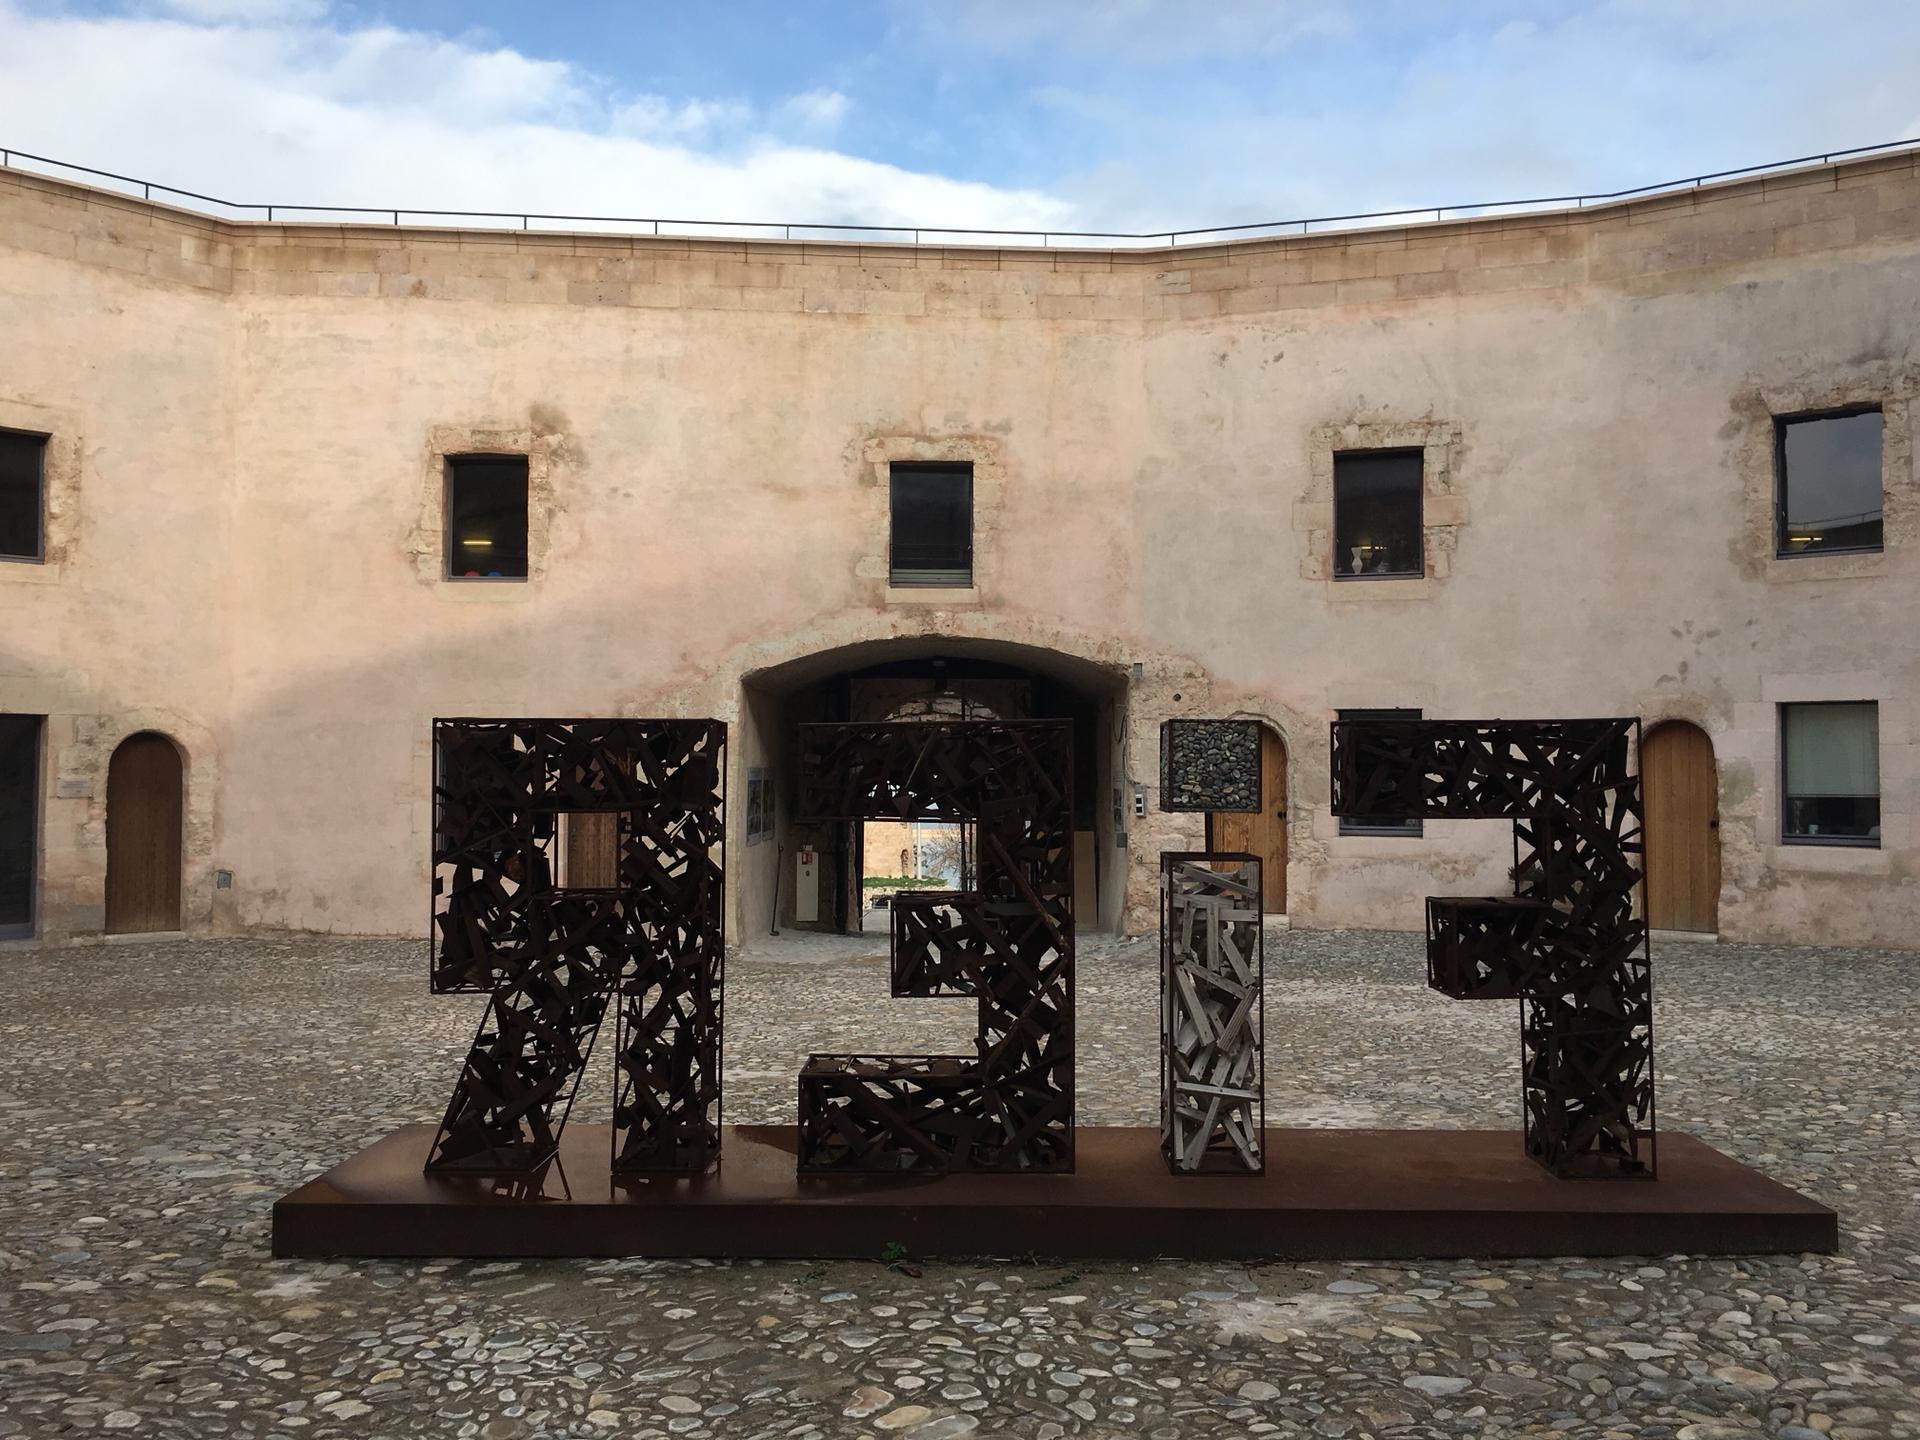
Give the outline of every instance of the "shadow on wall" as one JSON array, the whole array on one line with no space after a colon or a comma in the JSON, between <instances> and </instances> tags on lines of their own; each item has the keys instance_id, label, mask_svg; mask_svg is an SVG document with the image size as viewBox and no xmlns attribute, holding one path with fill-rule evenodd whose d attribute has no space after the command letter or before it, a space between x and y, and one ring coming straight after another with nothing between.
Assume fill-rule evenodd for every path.
<instances>
[{"instance_id":1,"label":"shadow on wall","mask_svg":"<svg viewBox=\"0 0 1920 1440\"><path fill-rule=\"evenodd\" d=\"M213 913L215 930L273 929L411 937L425 933L431 854L431 720L435 717L713 716L729 721L728 934L762 933L772 920L777 861L784 855L780 921L794 924L794 855L805 836L790 827L796 725L844 717L854 680L925 681L937 675L929 662L944 658L949 682L1023 681L1032 711L1075 721L1078 898L1083 928L1118 926L1125 891L1125 856L1115 845L1114 755L1125 725L1126 670L1061 650L978 637L921 635L867 638L743 674L698 667L681 649L668 648L669 659L639 653L650 637L632 628L633 600L558 608L487 605L488 628L465 634L395 644L373 655L283 676L234 708L220 756L220 846L212 861L235 876ZM821 875L822 916L846 918L850 905L835 901L857 877L844 836L835 839L832 876ZM747 772L762 768L774 822L767 837L748 844Z\"/></svg>"}]
</instances>

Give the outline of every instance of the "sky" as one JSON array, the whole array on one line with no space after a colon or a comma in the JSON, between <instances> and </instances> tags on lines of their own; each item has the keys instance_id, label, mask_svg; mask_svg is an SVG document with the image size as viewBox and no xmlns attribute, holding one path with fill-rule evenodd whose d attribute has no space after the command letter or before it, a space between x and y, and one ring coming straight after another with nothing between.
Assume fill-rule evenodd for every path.
<instances>
[{"instance_id":1,"label":"sky","mask_svg":"<svg viewBox=\"0 0 1920 1440\"><path fill-rule=\"evenodd\" d=\"M1920 2L1908 0L1565 0L1528 4L1472 0L791 0L785 4L530 3L517 0L0 0L0 144L240 201L818 223L1106 230L1156 230L1609 190L1920 134Z\"/></svg>"}]
</instances>

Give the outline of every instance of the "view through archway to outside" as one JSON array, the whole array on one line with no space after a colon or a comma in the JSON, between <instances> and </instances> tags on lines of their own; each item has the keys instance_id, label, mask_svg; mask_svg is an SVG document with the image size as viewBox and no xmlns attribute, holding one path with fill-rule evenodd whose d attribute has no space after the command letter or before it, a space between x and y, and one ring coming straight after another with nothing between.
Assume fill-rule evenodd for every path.
<instances>
[{"instance_id":1,"label":"view through archway to outside","mask_svg":"<svg viewBox=\"0 0 1920 1440\"><path fill-rule=\"evenodd\" d=\"M885 932L888 927L887 912L894 895L911 890L971 891L974 883L974 827L968 824L887 820L862 822L860 839L863 903L857 929Z\"/></svg>"}]
</instances>

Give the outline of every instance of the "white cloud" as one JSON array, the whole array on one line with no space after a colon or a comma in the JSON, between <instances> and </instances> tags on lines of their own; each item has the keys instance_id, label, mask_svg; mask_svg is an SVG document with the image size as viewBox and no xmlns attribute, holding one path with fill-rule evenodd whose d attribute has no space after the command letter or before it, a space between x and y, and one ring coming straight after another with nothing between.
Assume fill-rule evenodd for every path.
<instances>
[{"instance_id":1,"label":"white cloud","mask_svg":"<svg viewBox=\"0 0 1920 1440\"><path fill-rule=\"evenodd\" d=\"M1350 36L1258 27L1259 17L1299 22L1311 7L1235 5L1200 19L1184 41L1165 33L1178 7L1165 0L1106 0L1109 33L1078 38L1048 32L1060 45L1106 46L1101 64L1055 65L1031 98L1074 134L1094 137L1049 183L1089 217L1123 228L1233 223L1610 190L1913 135L1911 77L1920 61L1920 7L1833 0L1816 10L1792 0L1567 0L1533 6L1482 0L1416 9L1405 0L1347 0L1316 12L1366 22ZM1029 17L1008 0L953 0L952 15L1019 26L1066 24L1060 5L1034 0Z\"/></svg>"},{"instance_id":2,"label":"white cloud","mask_svg":"<svg viewBox=\"0 0 1920 1440\"><path fill-rule=\"evenodd\" d=\"M327 0L160 0L160 9L189 20L207 23L257 24L317 19L327 9Z\"/></svg>"},{"instance_id":3,"label":"white cloud","mask_svg":"<svg viewBox=\"0 0 1920 1440\"><path fill-rule=\"evenodd\" d=\"M181 15L36 16L0 0L0 55L6 55L7 84L0 86L0 144L247 202L326 204L817 222L1059 228L1072 222L1067 203L1038 191L956 180L843 154L821 143L849 106L837 91L808 92L763 115L740 99L620 95L580 66L388 25L347 26L309 19L285 0L168 0Z\"/></svg>"},{"instance_id":4,"label":"white cloud","mask_svg":"<svg viewBox=\"0 0 1920 1440\"><path fill-rule=\"evenodd\" d=\"M1392 27L1402 0L1226 0L1004 0L949 0L937 7L921 8L911 0L901 0L930 32L952 43L969 44L991 52L1014 54L1043 50L1160 61L1210 55L1276 54L1305 41L1347 37L1372 26Z\"/></svg>"},{"instance_id":5,"label":"white cloud","mask_svg":"<svg viewBox=\"0 0 1920 1440\"><path fill-rule=\"evenodd\" d=\"M779 107L780 116L798 128L815 133L830 133L840 126L851 108L851 101L840 91L815 89L792 96Z\"/></svg>"},{"instance_id":6,"label":"white cloud","mask_svg":"<svg viewBox=\"0 0 1920 1440\"><path fill-rule=\"evenodd\" d=\"M661 96L645 95L623 101L614 108L609 121L613 133L646 139L685 143L710 142L746 132L756 120L754 108L742 101L693 99L675 103Z\"/></svg>"}]
</instances>

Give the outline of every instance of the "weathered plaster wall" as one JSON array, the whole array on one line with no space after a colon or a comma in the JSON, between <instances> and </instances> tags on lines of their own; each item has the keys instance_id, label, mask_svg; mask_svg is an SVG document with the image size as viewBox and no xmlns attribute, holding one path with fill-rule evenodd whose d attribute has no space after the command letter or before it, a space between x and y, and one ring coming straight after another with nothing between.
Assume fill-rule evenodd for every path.
<instances>
[{"instance_id":1,"label":"weathered plaster wall","mask_svg":"<svg viewBox=\"0 0 1920 1440\"><path fill-rule=\"evenodd\" d=\"M220 844L224 760L229 750L228 625L234 598L228 560L233 539L233 317L229 305L202 291L153 284L113 267L0 248L0 426L48 433L48 563L0 563L0 709L46 716L39 924L49 940L99 932L104 920L107 765L118 742L145 728L166 732L183 751L186 793L184 922L202 930L214 923L213 857Z\"/></svg>"},{"instance_id":2,"label":"weathered plaster wall","mask_svg":"<svg viewBox=\"0 0 1920 1440\"><path fill-rule=\"evenodd\" d=\"M0 326L17 341L0 379L0 406L37 406L81 440L73 541L60 565L1 579L0 707L54 715L53 752L105 783L97 734L163 723L190 751L189 919L196 925L419 933L426 896L427 721L435 714L703 713L740 723L732 779L776 745L777 705L743 714L741 676L821 650L894 636L939 634L1049 648L1129 679L1113 713L1121 783L1155 783L1158 721L1172 714L1260 716L1288 741L1294 923L1417 926L1422 895L1504 888L1509 842L1499 826L1430 824L1421 840L1341 837L1326 807L1326 722L1337 707L1415 705L1434 715L1621 713L1692 717L1714 736L1722 771L1726 935L1908 944L1920 929L1914 705L1920 694L1920 506L1904 415L1920 384L1920 177L1907 156L1574 214L1156 253L979 251L231 225L0 173ZM1756 440L1777 397L1844 392L1888 406L1888 552L1874 565L1794 571L1751 520ZM1880 699L1885 849L1817 851L1778 846L1773 705L1796 698ZM1318 566L1327 460L1335 446L1386 435L1445 459L1429 480L1428 580L1338 583ZM525 585L450 585L437 579L436 457L475 438L535 457L536 576ZM884 576L887 459L971 458L978 477L977 584L963 591L889 592ZM54 934L98 928L101 799L49 793L45 913ZM1151 926L1157 851L1199 843L1199 819L1128 815L1128 924ZM731 852L736 923L766 923L774 845ZM236 873L215 914L210 869Z\"/></svg>"}]
</instances>

